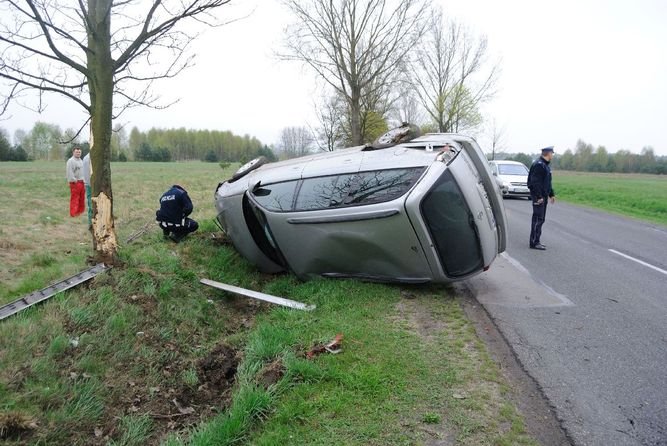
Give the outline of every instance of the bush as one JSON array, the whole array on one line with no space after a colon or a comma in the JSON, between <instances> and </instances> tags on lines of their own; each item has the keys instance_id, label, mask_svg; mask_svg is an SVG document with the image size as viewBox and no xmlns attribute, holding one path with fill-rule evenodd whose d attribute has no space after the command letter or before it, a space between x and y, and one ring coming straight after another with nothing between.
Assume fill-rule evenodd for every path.
<instances>
[{"instance_id":1,"label":"bush","mask_svg":"<svg viewBox=\"0 0 667 446\"><path fill-rule=\"evenodd\" d=\"M139 149L135 151L135 159L138 161L167 162L171 161L171 152L166 148L152 148L149 144L144 142L140 145Z\"/></svg>"},{"instance_id":2,"label":"bush","mask_svg":"<svg viewBox=\"0 0 667 446\"><path fill-rule=\"evenodd\" d=\"M220 162L219 165L221 168L221 169L225 170L229 168L231 164L232 163L226 162Z\"/></svg>"},{"instance_id":3,"label":"bush","mask_svg":"<svg viewBox=\"0 0 667 446\"><path fill-rule=\"evenodd\" d=\"M20 145L15 148L9 148L8 150L4 150L0 149L0 161L22 161L20 162L30 161L27 153Z\"/></svg>"},{"instance_id":4,"label":"bush","mask_svg":"<svg viewBox=\"0 0 667 446\"><path fill-rule=\"evenodd\" d=\"M209 150L206 154L203 159L203 161L208 162L218 162L219 160L217 153L212 150Z\"/></svg>"}]
</instances>

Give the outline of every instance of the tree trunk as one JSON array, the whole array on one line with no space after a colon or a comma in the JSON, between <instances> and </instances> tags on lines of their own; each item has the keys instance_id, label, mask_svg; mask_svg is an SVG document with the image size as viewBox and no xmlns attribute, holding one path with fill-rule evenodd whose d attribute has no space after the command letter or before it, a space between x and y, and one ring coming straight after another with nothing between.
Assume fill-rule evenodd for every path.
<instances>
[{"instance_id":1,"label":"tree trunk","mask_svg":"<svg viewBox=\"0 0 667 446\"><path fill-rule=\"evenodd\" d=\"M110 48L110 14L112 0L88 0L88 14L92 28L88 32L88 47L87 64L89 71L88 80L91 103L91 163L93 173L91 179L93 209L92 232L96 261L113 264L117 261L117 251L118 247L113 215L113 200L110 163L111 152L110 148L112 129L113 97L114 84L113 77L113 64Z\"/></svg>"},{"instance_id":2,"label":"tree trunk","mask_svg":"<svg viewBox=\"0 0 667 446\"><path fill-rule=\"evenodd\" d=\"M362 137L361 112L361 102L360 97L361 95L357 88L352 88L352 93L350 99L350 118L351 146L357 146L363 144Z\"/></svg>"}]
</instances>

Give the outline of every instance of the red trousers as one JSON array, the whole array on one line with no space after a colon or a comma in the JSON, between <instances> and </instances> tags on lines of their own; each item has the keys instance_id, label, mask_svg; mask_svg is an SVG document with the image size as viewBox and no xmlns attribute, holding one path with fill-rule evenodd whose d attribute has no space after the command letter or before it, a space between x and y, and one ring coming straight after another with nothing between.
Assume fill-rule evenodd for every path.
<instances>
[{"instance_id":1,"label":"red trousers","mask_svg":"<svg viewBox=\"0 0 667 446\"><path fill-rule=\"evenodd\" d=\"M85 210L85 186L83 181L78 181L76 182L70 182L69 184L71 193L70 204L70 216L75 217L82 214Z\"/></svg>"}]
</instances>

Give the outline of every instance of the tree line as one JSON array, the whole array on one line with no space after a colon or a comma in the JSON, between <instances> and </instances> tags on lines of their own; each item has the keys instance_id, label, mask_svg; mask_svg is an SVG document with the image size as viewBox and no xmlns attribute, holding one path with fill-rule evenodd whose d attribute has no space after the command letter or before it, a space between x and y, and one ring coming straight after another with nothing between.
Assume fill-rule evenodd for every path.
<instances>
[{"instance_id":1,"label":"tree line","mask_svg":"<svg viewBox=\"0 0 667 446\"><path fill-rule=\"evenodd\" d=\"M628 150L620 150L616 152L610 152L603 146L596 147L580 139L576 144L574 150L568 149L564 152L555 156L552 162L553 169L589 172L624 173L663 174L667 174L667 156L657 156L653 148L649 146L644 146L639 154L633 153ZM499 152L494 158L518 161L529 167L539 154L534 155L523 153L510 154Z\"/></svg>"},{"instance_id":2,"label":"tree line","mask_svg":"<svg viewBox=\"0 0 667 446\"><path fill-rule=\"evenodd\" d=\"M112 161L180 161L199 160L211 162L246 162L258 156L264 156L274 162L277 158L271 149L256 138L248 135L240 136L230 131L178 129L161 129L153 128L144 132L135 127L128 134L122 126L116 125L113 129L110 147ZM63 160L71 156L72 148L76 146L81 148L84 156L89 150L89 143L78 137L73 129L62 130L58 125L38 121L29 132L18 128L14 133L12 144L6 131L0 128L0 161L57 160Z\"/></svg>"},{"instance_id":3,"label":"tree line","mask_svg":"<svg viewBox=\"0 0 667 446\"><path fill-rule=\"evenodd\" d=\"M256 138L249 135L240 136L228 131L206 130L195 130L182 128L174 129L166 129L152 128L144 133L135 127L131 130L125 146L136 160L155 161L176 161L199 160L214 162L246 162L258 156L264 156L273 161L276 157L271 149Z\"/></svg>"}]
</instances>

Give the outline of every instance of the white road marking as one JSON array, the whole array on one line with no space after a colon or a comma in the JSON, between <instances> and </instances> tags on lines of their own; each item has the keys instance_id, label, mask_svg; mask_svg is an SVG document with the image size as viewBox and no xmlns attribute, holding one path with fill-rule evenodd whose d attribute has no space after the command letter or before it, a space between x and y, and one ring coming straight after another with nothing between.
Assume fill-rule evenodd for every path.
<instances>
[{"instance_id":1,"label":"white road marking","mask_svg":"<svg viewBox=\"0 0 667 446\"><path fill-rule=\"evenodd\" d=\"M512 257L505 251L505 252L501 253L500 256L508 260L510 264L511 264L526 275L530 275L530 272L517 260Z\"/></svg>"},{"instance_id":2,"label":"white road marking","mask_svg":"<svg viewBox=\"0 0 667 446\"><path fill-rule=\"evenodd\" d=\"M667 235L667 231L664 230L659 228L653 227L650 228L653 230L653 231L661 233L663 235Z\"/></svg>"},{"instance_id":3,"label":"white road marking","mask_svg":"<svg viewBox=\"0 0 667 446\"><path fill-rule=\"evenodd\" d=\"M643 261L613 249L608 249L609 251L627 259L647 267L659 272L665 275L667 275L667 271Z\"/></svg>"},{"instance_id":4,"label":"white road marking","mask_svg":"<svg viewBox=\"0 0 667 446\"><path fill-rule=\"evenodd\" d=\"M563 294L559 293L545 283L541 280L534 278L528 269L524 266L516 259L511 256L506 251L500 254L500 256L505 259L513 266L522 273L529 277L534 282L545 290L546 290L548 294L557 299L560 303L556 305L569 306L574 306L575 304Z\"/></svg>"}]
</instances>

